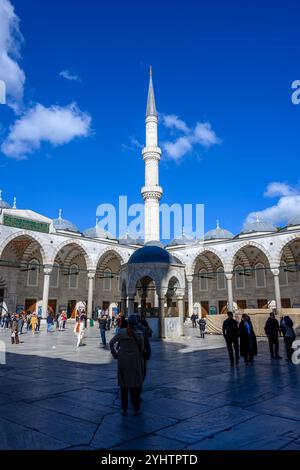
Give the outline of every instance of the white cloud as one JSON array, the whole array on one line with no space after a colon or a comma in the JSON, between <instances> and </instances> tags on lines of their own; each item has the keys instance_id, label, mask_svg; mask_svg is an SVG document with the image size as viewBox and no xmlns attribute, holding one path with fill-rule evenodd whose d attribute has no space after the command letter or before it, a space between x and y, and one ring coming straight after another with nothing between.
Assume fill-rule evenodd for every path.
<instances>
[{"instance_id":1,"label":"white cloud","mask_svg":"<svg viewBox=\"0 0 300 470\"><path fill-rule=\"evenodd\" d=\"M67 80L71 81L75 81L81 83L82 81L80 77L76 74L72 74L69 70L65 69L66 70L62 70L59 74L59 76Z\"/></svg>"},{"instance_id":2,"label":"white cloud","mask_svg":"<svg viewBox=\"0 0 300 470\"><path fill-rule=\"evenodd\" d=\"M183 136L177 139L174 143L170 142L164 142L163 144L163 148L166 153L168 157L176 161L180 160L185 154L189 153L192 149L192 145L190 140L189 137Z\"/></svg>"},{"instance_id":3,"label":"white cloud","mask_svg":"<svg viewBox=\"0 0 300 470\"><path fill-rule=\"evenodd\" d=\"M19 28L19 19L14 10L13 6L9 0L0 0L0 79L4 81L6 86L7 100L8 105L17 110L23 97L25 79L25 75L18 62L20 59L20 47L23 41L23 38Z\"/></svg>"},{"instance_id":4,"label":"white cloud","mask_svg":"<svg viewBox=\"0 0 300 470\"><path fill-rule=\"evenodd\" d=\"M190 128L186 123L177 116L173 114L168 115L162 115L161 118L163 124L166 128L175 130L183 133L185 135L179 137L174 141L166 141L162 143L163 150L168 158L178 161L185 155L192 151L195 145L200 145L203 147L208 148L221 142L212 128L211 124L208 122L203 122L201 123L197 122L194 128Z\"/></svg>"},{"instance_id":5,"label":"white cloud","mask_svg":"<svg viewBox=\"0 0 300 470\"><path fill-rule=\"evenodd\" d=\"M53 106L47 108L38 103L13 124L10 129L9 134L1 146L2 152L7 156L18 160L26 158L26 156L36 150L40 149L42 142L47 142L55 146L62 145L69 142L77 137L85 137L89 135L90 131L91 118L89 114L83 112L73 103L65 107Z\"/></svg>"},{"instance_id":6,"label":"white cloud","mask_svg":"<svg viewBox=\"0 0 300 470\"><path fill-rule=\"evenodd\" d=\"M167 128L173 128L180 131L184 132L186 134L190 133L190 130L186 123L177 116L173 114L167 115L164 114L160 116L163 123L163 125Z\"/></svg>"},{"instance_id":7,"label":"white cloud","mask_svg":"<svg viewBox=\"0 0 300 470\"><path fill-rule=\"evenodd\" d=\"M273 182L268 185L264 195L267 197L280 197L277 203L263 210L250 213L246 219L246 223L253 221L256 217L258 215L260 219L269 221L276 225L287 224L290 219L300 214L300 191L294 187L284 183Z\"/></svg>"},{"instance_id":8,"label":"white cloud","mask_svg":"<svg viewBox=\"0 0 300 470\"><path fill-rule=\"evenodd\" d=\"M287 183L273 182L269 184L268 185L264 194L265 197L269 197L271 198L279 196L290 196L297 195L297 189L290 186Z\"/></svg>"},{"instance_id":9,"label":"white cloud","mask_svg":"<svg viewBox=\"0 0 300 470\"><path fill-rule=\"evenodd\" d=\"M131 151L141 150L143 147L142 143L138 142L140 141L134 137L131 137L130 139L130 143L128 144L122 144L123 151L124 150L132 152Z\"/></svg>"}]
</instances>

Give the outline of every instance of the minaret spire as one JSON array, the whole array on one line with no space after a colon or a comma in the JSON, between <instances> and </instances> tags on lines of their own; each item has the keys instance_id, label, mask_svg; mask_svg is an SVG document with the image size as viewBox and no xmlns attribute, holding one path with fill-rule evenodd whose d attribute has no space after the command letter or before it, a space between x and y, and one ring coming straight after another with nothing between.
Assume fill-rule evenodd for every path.
<instances>
[{"instance_id":1,"label":"minaret spire","mask_svg":"<svg viewBox=\"0 0 300 470\"><path fill-rule=\"evenodd\" d=\"M150 75L149 79L148 96L147 100L146 117L149 116L157 116L157 114L155 102L154 91L152 77L152 67L150 64Z\"/></svg>"},{"instance_id":2,"label":"minaret spire","mask_svg":"<svg viewBox=\"0 0 300 470\"><path fill-rule=\"evenodd\" d=\"M152 68L150 65L150 72L146 114L146 145L141 152L145 163L145 185L141 191L145 204L145 232L144 236L145 242L152 241L159 241L160 237L159 216L159 202L163 192L162 188L159 185L159 172L158 165L161 155L161 150L158 146L158 117L155 104L154 91L152 77Z\"/></svg>"}]
</instances>

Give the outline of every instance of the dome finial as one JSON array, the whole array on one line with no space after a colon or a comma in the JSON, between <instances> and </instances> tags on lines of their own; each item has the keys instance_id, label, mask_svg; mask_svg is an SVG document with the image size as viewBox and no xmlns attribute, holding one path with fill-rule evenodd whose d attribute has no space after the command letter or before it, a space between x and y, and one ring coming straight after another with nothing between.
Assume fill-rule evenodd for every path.
<instances>
[{"instance_id":1,"label":"dome finial","mask_svg":"<svg viewBox=\"0 0 300 470\"><path fill-rule=\"evenodd\" d=\"M99 227L98 226L98 222L99 220L97 216L96 219L95 228Z\"/></svg>"},{"instance_id":2,"label":"dome finial","mask_svg":"<svg viewBox=\"0 0 300 470\"><path fill-rule=\"evenodd\" d=\"M13 201L13 207L11 208L16 209L17 208L16 205L16 196L14 196Z\"/></svg>"},{"instance_id":3,"label":"dome finial","mask_svg":"<svg viewBox=\"0 0 300 470\"><path fill-rule=\"evenodd\" d=\"M2 201L2 190L0 190L0 201Z\"/></svg>"},{"instance_id":4,"label":"dome finial","mask_svg":"<svg viewBox=\"0 0 300 470\"><path fill-rule=\"evenodd\" d=\"M218 218L217 220L217 224L216 229L219 230L220 229L219 220Z\"/></svg>"},{"instance_id":5,"label":"dome finial","mask_svg":"<svg viewBox=\"0 0 300 470\"><path fill-rule=\"evenodd\" d=\"M257 212L256 217L256 222L259 223L260 222L259 215Z\"/></svg>"},{"instance_id":6,"label":"dome finial","mask_svg":"<svg viewBox=\"0 0 300 470\"><path fill-rule=\"evenodd\" d=\"M59 209L59 215L58 217L61 221L62 217L62 209Z\"/></svg>"}]
</instances>

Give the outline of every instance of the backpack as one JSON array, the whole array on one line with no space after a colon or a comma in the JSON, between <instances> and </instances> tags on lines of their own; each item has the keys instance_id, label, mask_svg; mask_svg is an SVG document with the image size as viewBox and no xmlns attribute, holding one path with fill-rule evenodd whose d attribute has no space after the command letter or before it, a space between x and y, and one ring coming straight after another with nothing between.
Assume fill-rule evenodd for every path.
<instances>
[{"instance_id":1,"label":"backpack","mask_svg":"<svg viewBox=\"0 0 300 470\"><path fill-rule=\"evenodd\" d=\"M290 328L293 328L293 324L294 326L293 322L289 316L285 316L284 319L286 326Z\"/></svg>"},{"instance_id":2,"label":"backpack","mask_svg":"<svg viewBox=\"0 0 300 470\"><path fill-rule=\"evenodd\" d=\"M76 325L76 333L79 333L80 331L80 325L79 321Z\"/></svg>"}]
</instances>

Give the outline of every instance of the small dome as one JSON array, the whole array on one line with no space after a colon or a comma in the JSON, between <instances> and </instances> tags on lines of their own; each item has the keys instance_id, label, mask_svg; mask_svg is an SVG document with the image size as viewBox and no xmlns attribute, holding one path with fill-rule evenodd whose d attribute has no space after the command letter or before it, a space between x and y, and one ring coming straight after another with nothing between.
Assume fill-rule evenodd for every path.
<instances>
[{"instance_id":1,"label":"small dome","mask_svg":"<svg viewBox=\"0 0 300 470\"><path fill-rule=\"evenodd\" d=\"M277 230L275 226L272 223L265 220L261 220L257 217L256 216L256 220L252 222L245 223L242 230L241 234L246 234L254 232L276 232Z\"/></svg>"},{"instance_id":2,"label":"small dome","mask_svg":"<svg viewBox=\"0 0 300 470\"><path fill-rule=\"evenodd\" d=\"M12 207L8 204L10 203L8 203L2 199L2 192L0 189L0 209L9 209Z\"/></svg>"},{"instance_id":3,"label":"small dome","mask_svg":"<svg viewBox=\"0 0 300 470\"><path fill-rule=\"evenodd\" d=\"M84 231L83 234L85 237L92 238L96 238L113 239L113 237L110 233L106 231L101 227L99 225L97 221L96 226L90 228Z\"/></svg>"},{"instance_id":4,"label":"small dome","mask_svg":"<svg viewBox=\"0 0 300 470\"><path fill-rule=\"evenodd\" d=\"M67 220L62 218L62 213L60 209L59 213L59 217L57 219L53 219L53 225L56 230L60 230L74 232L80 233L77 227L71 222Z\"/></svg>"},{"instance_id":5,"label":"small dome","mask_svg":"<svg viewBox=\"0 0 300 470\"><path fill-rule=\"evenodd\" d=\"M204 240L217 240L228 239L232 239L234 236L231 232L225 229L220 228L219 223L217 220L217 224L216 228L209 231L204 235Z\"/></svg>"},{"instance_id":6,"label":"small dome","mask_svg":"<svg viewBox=\"0 0 300 470\"><path fill-rule=\"evenodd\" d=\"M143 239L140 237L135 238L133 237L128 233L125 233L127 234L123 237L119 238L119 242L120 244L129 245L143 245Z\"/></svg>"},{"instance_id":7,"label":"small dome","mask_svg":"<svg viewBox=\"0 0 300 470\"><path fill-rule=\"evenodd\" d=\"M181 237L182 238L174 238L169 244L169 246L182 245L190 245L196 243L196 239L191 237L189 237L183 233Z\"/></svg>"},{"instance_id":8,"label":"small dome","mask_svg":"<svg viewBox=\"0 0 300 470\"><path fill-rule=\"evenodd\" d=\"M300 214L297 215L293 217L293 218L289 220L287 226L296 226L300 225Z\"/></svg>"},{"instance_id":9,"label":"small dome","mask_svg":"<svg viewBox=\"0 0 300 470\"><path fill-rule=\"evenodd\" d=\"M175 262L172 256L168 251L161 247L159 242L151 242L140 248L131 255L128 261L128 264L151 263L163 263L170 264Z\"/></svg>"}]
</instances>

